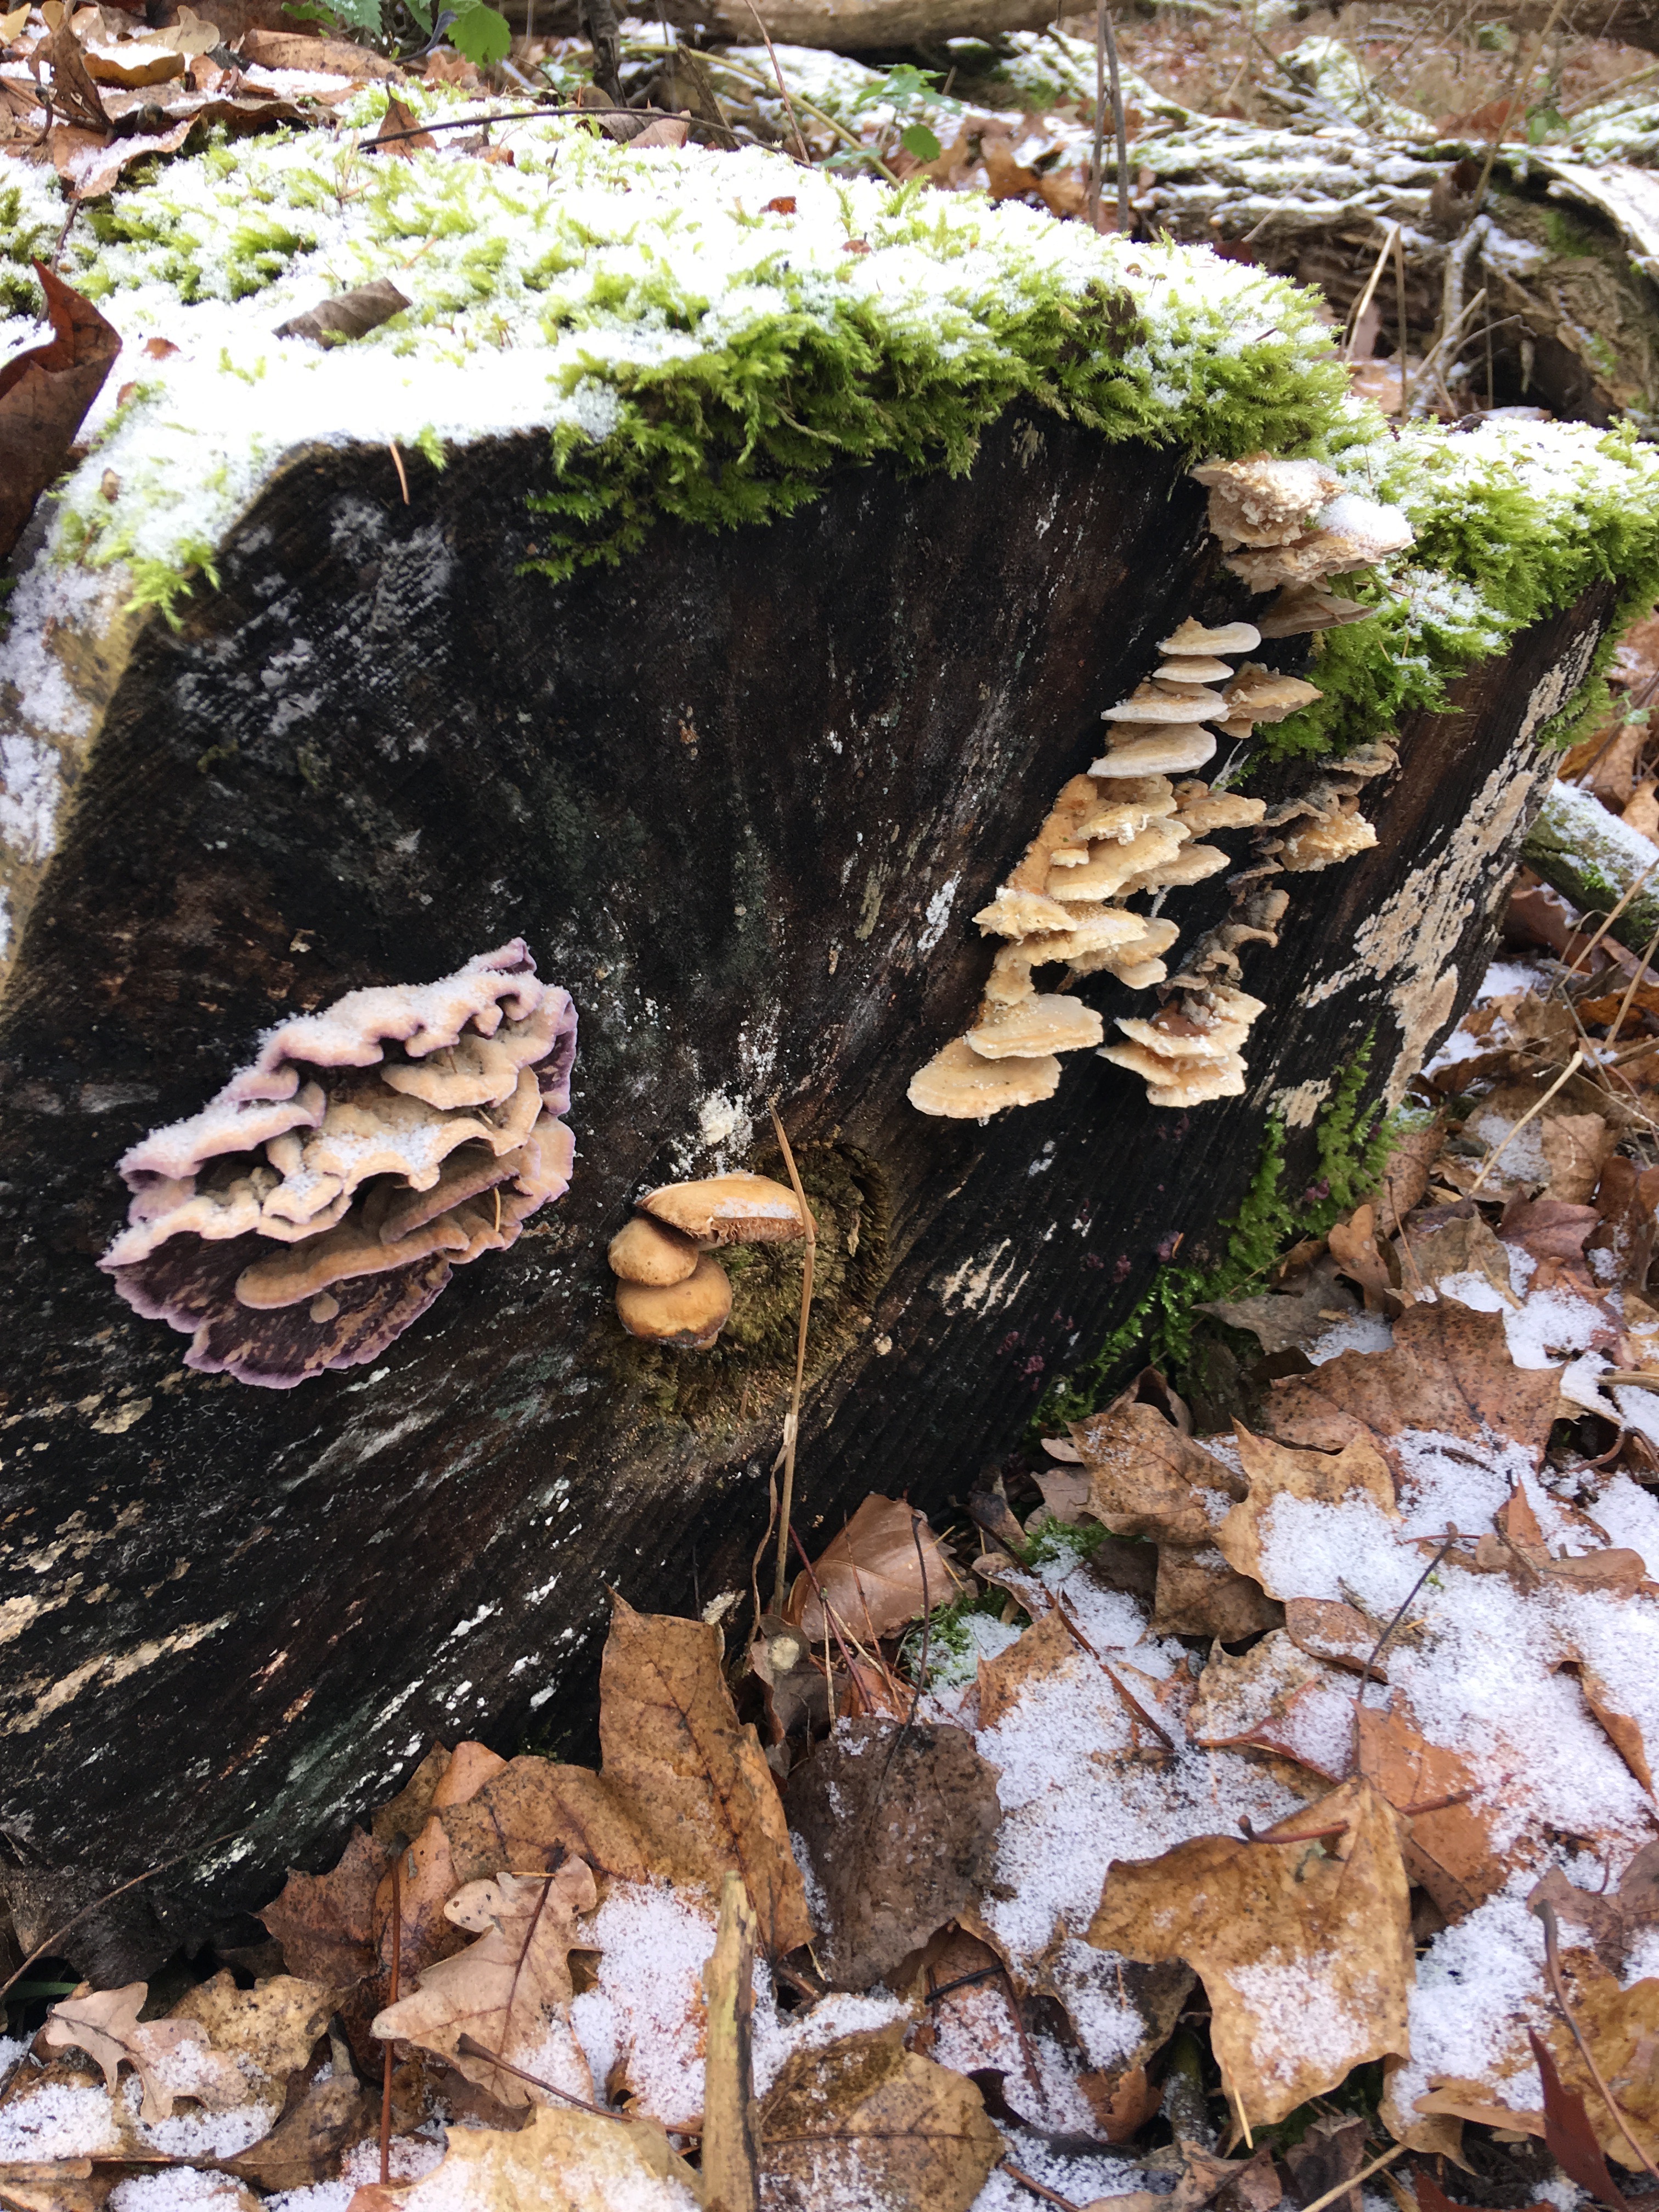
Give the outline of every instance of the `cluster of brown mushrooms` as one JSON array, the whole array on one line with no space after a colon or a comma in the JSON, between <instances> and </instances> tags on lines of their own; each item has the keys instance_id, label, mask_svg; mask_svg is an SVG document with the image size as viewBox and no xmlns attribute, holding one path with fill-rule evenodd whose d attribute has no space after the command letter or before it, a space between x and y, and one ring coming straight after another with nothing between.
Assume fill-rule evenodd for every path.
<instances>
[{"instance_id":1,"label":"cluster of brown mushrooms","mask_svg":"<svg viewBox=\"0 0 1659 2212\"><path fill-rule=\"evenodd\" d=\"M726 1246L790 1242L806 1234L801 1210L791 1188L762 1175L739 1171L654 1188L637 1201L638 1211L610 1243L607 1261L617 1280L616 1308L623 1328L635 1337L676 1349L704 1350L714 1345L731 1313L732 1288L726 1270L708 1255Z\"/></svg>"},{"instance_id":2,"label":"cluster of brown mushrooms","mask_svg":"<svg viewBox=\"0 0 1659 2212\"><path fill-rule=\"evenodd\" d=\"M1367 617L1372 610L1321 588L1328 578L1402 550L1412 532L1399 512L1346 493L1322 463L1261 457L1198 467L1192 474L1209 489L1209 526L1230 552L1226 564L1255 591L1280 588L1259 626L1243 621L1208 629L1189 618L1159 645L1160 662L1128 698L1106 710L1105 753L1064 786L1018 865L975 920L983 933L1000 939L975 1024L915 1073L908 1097L925 1114L982 1120L999 1109L1047 1099L1059 1085L1060 1053L1090 1048L1145 1079L1152 1103L1176 1109L1243 1091L1243 1044L1263 1004L1240 990L1239 946L1252 940L1274 944L1288 900L1267 883L1275 875L1329 866L1376 842L1375 830L1357 811L1359 784L1394 765L1392 749L1375 743L1271 812L1263 799L1214 789L1191 774L1212 760L1221 737L1239 743L1322 696L1314 685L1240 658L1267 639L1310 634ZM1165 894L1226 869L1231 856L1205 838L1240 827L1259 830L1257 864L1231 878L1234 908L1171 981L1165 959L1179 932L1160 912ZM1133 990L1159 987L1166 1002L1152 1018L1115 1018L1127 1041L1104 1046L1102 1017L1065 990L1038 992L1031 971L1063 962L1071 982L1104 970ZM1149 893L1149 910L1134 911L1127 902Z\"/></svg>"}]
</instances>

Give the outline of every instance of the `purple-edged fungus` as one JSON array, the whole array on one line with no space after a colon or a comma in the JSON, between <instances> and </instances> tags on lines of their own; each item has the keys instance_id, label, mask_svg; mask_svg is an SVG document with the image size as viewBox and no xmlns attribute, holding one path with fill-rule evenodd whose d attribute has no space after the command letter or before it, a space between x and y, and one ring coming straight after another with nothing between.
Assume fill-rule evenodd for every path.
<instances>
[{"instance_id":1,"label":"purple-edged fungus","mask_svg":"<svg viewBox=\"0 0 1659 2212\"><path fill-rule=\"evenodd\" d=\"M1041 892L1017 890L1004 886L997 891L992 902L972 917L982 933L1018 939L1070 927L1070 917L1064 907ZM1081 856L1086 860L1086 847Z\"/></svg>"},{"instance_id":2,"label":"purple-edged fungus","mask_svg":"<svg viewBox=\"0 0 1659 2212\"><path fill-rule=\"evenodd\" d=\"M1320 582L1329 577L1367 567L1410 546L1414 534L1403 512L1352 493L1342 493L1321 508L1311 529L1287 542L1231 554L1224 564L1255 592L1277 586Z\"/></svg>"},{"instance_id":3,"label":"purple-edged fungus","mask_svg":"<svg viewBox=\"0 0 1659 2212\"><path fill-rule=\"evenodd\" d=\"M646 1213L682 1232L704 1250L739 1243L786 1242L804 1236L804 1228L793 1189L768 1177L742 1170L708 1178L665 1186L647 1193L637 1203Z\"/></svg>"},{"instance_id":4,"label":"purple-edged fungus","mask_svg":"<svg viewBox=\"0 0 1659 2212\"><path fill-rule=\"evenodd\" d=\"M1058 1086L1062 1069L1059 1059L1048 1054L1036 1058L986 1059L974 1050L965 1037L956 1037L912 1077L907 1094L912 1107L930 1115L986 1121L991 1115L1008 1108L1032 1104L1052 1096Z\"/></svg>"},{"instance_id":5,"label":"purple-edged fungus","mask_svg":"<svg viewBox=\"0 0 1659 2212\"><path fill-rule=\"evenodd\" d=\"M523 940L515 939L436 982L355 990L319 1013L290 1018L264 1034L256 1054L198 1115L151 1133L117 1164L131 1193L127 1224L100 1261L128 1304L191 1337L185 1365L277 1389L373 1359L428 1309L457 1265L514 1243L528 1216L568 1188L574 1141L566 1124L577 1021L568 993L538 981Z\"/></svg>"},{"instance_id":6,"label":"purple-edged fungus","mask_svg":"<svg viewBox=\"0 0 1659 2212\"><path fill-rule=\"evenodd\" d=\"M699 1265L698 1246L684 1234L647 1215L637 1214L611 1239L606 1254L612 1273L629 1283L662 1287L688 1280Z\"/></svg>"},{"instance_id":7,"label":"purple-edged fungus","mask_svg":"<svg viewBox=\"0 0 1659 2212\"><path fill-rule=\"evenodd\" d=\"M1379 610L1324 591L1311 584L1285 585L1261 618L1260 628L1262 639L1276 639L1316 633L1373 617Z\"/></svg>"},{"instance_id":8,"label":"purple-edged fungus","mask_svg":"<svg viewBox=\"0 0 1659 2212\"><path fill-rule=\"evenodd\" d=\"M1143 723L1162 726L1194 723L1224 718L1226 707L1220 695L1202 685L1163 684L1150 679L1139 685L1128 699L1103 711L1102 720L1127 723Z\"/></svg>"},{"instance_id":9,"label":"purple-edged fungus","mask_svg":"<svg viewBox=\"0 0 1659 2212\"><path fill-rule=\"evenodd\" d=\"M1203 685L1228 679L1235 672L1228 661L1207 655L1174 656L1161 663L1153 672L1153 681L1182 685Z\"/></svg>"},{"instance_id":10,"label":"purple-edged fungus","mask_svg":"<svg viewBox=\"0 0 1659 2212\"><path fill-rule=\"evenodd\" d=\"M1339 479L1323 464L1306 459L1278 459L1263 453L1240 461L1203 464L1188 471L1194 480L1209 490L1208 526L1224 546L1279 546L1304 533L1314 515L1339 491Z\"/></svg>"},{"instance_id":11,"label":"purple-edged fungus","mask_svg":"<svg viewBox=\"0 0 1659 2212\"><path fill-rule=\"evenodd\" d=\"M1254 722L1278 723L1323 696L1318 689L1301 679L1270 672L1256 664L1246 663L1227 688L1226 702L1231 715Z\"/></svg>"},{"instance_id":12,"label":"purple-edged fungus","mask_svg":"<svg viewBox=\"0 0 1659 2212\"><path fill-rule=\"evenodd\" d=\"M1100 1013L1065 994L1035 994L1018 1005L983 1011L965 1040L977 1055L987 1060L1037 1059L1042 1055L1097 1047L1103 1035Z\"/></svg>"},{"instance_id":13,"label":"purple-edged fungus","mask_svg":"<svg viewBox=\"0 0 1659 2212\"><path fill-rule=\"evenodd\" d=\"M1240 622L1208 628L1188 617L1170 636L1160 641L1159 652L1176 655L1200 654L1230 655L1255 649L1261 643L1261 634L1250 623Z\"/></svg>"},{"instance_id":14,"label":"purple-edged fungus","mask_svg":"<svg viewBox=\"0 0 1659 2212\"><path fill-rule=\"evenodd\" d=\"M1197 725L1188 729L1160 729L1112 746L1112 750L1091 763L1090 775L1103 781L1171 775L1201 768L1215 755L1217 740L1208 729Z\"/></svg>"},{"instance_id":15,"label":"purple-edged fungus","mask_svg":"<svg viewBox=\"0 0 1659 2212\"><path fill-rule=\"evenodd\" d=\"M732 1290L729 1278L717 1261L701 1255L690 1275L670 1284L647 1284L619 1279L616 1294L617 1312L623 1328L634 1336L678 1350L704 1350L714 1345L732 1310Z\"/></svg>"}]
</instances>

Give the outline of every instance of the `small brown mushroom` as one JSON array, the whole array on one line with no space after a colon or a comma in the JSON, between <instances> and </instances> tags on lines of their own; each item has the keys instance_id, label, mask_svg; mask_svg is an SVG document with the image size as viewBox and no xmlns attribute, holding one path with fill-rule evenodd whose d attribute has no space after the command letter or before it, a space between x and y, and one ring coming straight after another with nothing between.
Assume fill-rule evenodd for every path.
<instances>
[{"instance_id":1,"label":"small brown mushroom","mask_svg":"<svg viewBox=\"0 0 1659 2212\"><path fill-rule=\"evenodd\" d=\"M1101 781L1167 775L1192 770L1204 766L1216 752L1216 739L1207 728L1196 726L1180 728L1160 728L1112 745L1112 749L1091 764L1090 775Z\"/></svg>"},{"instance_id":2,"label":"small brown mushroom","mask_svg":"<svg viewBox=\"0 0 1659 2212\"><path fill-rule=\"evenodd\" d=\"M1103 1033L1101 1014L1070 996L1060 994L1035 994L1018 1006L1000 1007L982 1013L965 1040L976 1054L986 1060L1035 1059L1047 1054L1087 1048L1100 1044Z\"/></svg>"},{"instance_id":3,"label":"small brown mushroom","mask_svg":"<svg viewBox=\"0 0 1659 2212\"><path fill-rule=\"evenodd\" d=\"M682 1232L704 1251L732 1244L788 1241L805 1233L794 1195L789 1188L764 1176L742 1170L710 1178L664 1186L646 1194L637 1203L646 1213Z\"/></svg>"},{"instance_id":4,"label":"small brown mushroom","mask_svg":"<svg viewBox=\"0 0 1659 2212\"><path fill-rule=\"evenodd\" d=\"M1228 679L1235 672L1228 661L1207 655L1171 656L1153 671L1153 680L1176 684L1204 684Z\"/></svg>"},{"instance_id":5,"label":"small brown mushroom","mask_svg":"<svg viewBox=\"0 0 1659 2212\"><path fill-rule=\"evenodd\" d=\"M1170 636L1160 641L1159 651L1167 654L1228 654L1253 650L1261 643L1261 634L1252 624L1241 621L1209 629L1188 617Z\"/></svg>"},{"instance_id":6,"label":"small brown mushroom","mask_svg":"<svg viewBox=\"0 0 1659 2212\"><path fill-rule=\"evenodd\" d=\"M687 1280L700 1264L698 1249L691 1238L647 1215L635 1214L611 1240L606 1255L612 1273L627 1282L663 1287Z\"/></svg>"},{"instance_id":7,"label":"small brown mushroom","mask_svg":"<svg viewBox=\"0 0 1659 2212\"><path fill-rule=\"evenodd\" d=\"M1326 592L1310 583L1285 585L1261 621L1261 636L1269 639L1313 634L1373 617L1377 609Z\"/></svg>"},{"instance_id":8,"label":"small brown mushroom","mask_svg":"<svg viewBox=\"0 0 1659 2212\"><path fill-rule=\"evenodd\" d=\"M908 1093L910 1103L921 1112L942 1117L987 1121L991 1114L1008 1108L1034 1103L1051 1097L1060 1085L1061 1062L1053 1055L990 1060L975 1053L964 1037L956 1037L912 1077Z\"/></svg>"},{"instance_id":9,"label":"small brown mushroom","mask_svg":"<svg viewBox=\"0 0 1659 2212\"><path fill-rule=\"evenodd\" d=\"M1277 723L1323 696L1317 688L1303 680L1267 671L1257 664L1247 663L1228 686L1225 702L1231 712L1255 722Z\"/></svg>"},{"instance_id":10,"label":"small brown mushroom","mask_svg":"<svg viewBox=\"0 0 1659 2212\"><path fill-rule=\"evenodd\" d=\"M702 1350L713 1346L731 1311L732 1291L729 1279L717 1261L701 1255L690 1276L670 1284L645 1284L619 1279L615 1304L623 1327L631 1334L674 1349Z\"/></svg>"},{"instance_id":11,"label":"small brown mushroom","mask_svg":"<svg viewBox=\"0 0 1659 2212\"><path fill-rule=\"evenodd\" d=\"M1149 679L1139 685L1128 699L1103 711L1103 720L1163 725L1194 723L1224 718L1227 708L1221 696L1202 685L1161 684Z\"/></svg>"}]
</instances>

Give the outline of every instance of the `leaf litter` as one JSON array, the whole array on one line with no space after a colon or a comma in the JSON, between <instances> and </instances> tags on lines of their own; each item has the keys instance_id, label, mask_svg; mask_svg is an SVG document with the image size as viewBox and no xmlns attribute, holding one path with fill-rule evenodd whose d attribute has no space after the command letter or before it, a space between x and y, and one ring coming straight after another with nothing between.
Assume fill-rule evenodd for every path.
<instances>
[{"instance_id":1,"label":"leaf litter","mask_svg":"<svg viewBox=\"0 0 1659 2212\"><path fill-rule=\"evenodd\" d=\"M1640 1127L1568 1094L1530 1125L1577 1124L1480 1180L1516 1104L1498 1050L1562 1048L1539 986L1483 1002L1425 1081L1437 1107L1417 1167L1211 1320L1259 1353L1227 1427L1194 1435L1183 1402L1151 1373L973 1499L963 1525L935 1530L902 1500L873 1496L747 1634L613 1604L595 1770L465 1744L434 1749L330 1870L295 1873L264 1915L287 1972L218 1972L155 2004L143 1984L61 1998L0 2089L0 2197L41 2210L455 2212L511 2206L995 2212L1046 2202L1126 2212L1269 2212L1280 2203L1431 2212L1484 2193L1503 2206L1638 2203L1659 2144L1659 1314L1645 1299L1658 1182ZM384 2181L379 2081L392 2051Z\"/></svg>"}]
</instances>

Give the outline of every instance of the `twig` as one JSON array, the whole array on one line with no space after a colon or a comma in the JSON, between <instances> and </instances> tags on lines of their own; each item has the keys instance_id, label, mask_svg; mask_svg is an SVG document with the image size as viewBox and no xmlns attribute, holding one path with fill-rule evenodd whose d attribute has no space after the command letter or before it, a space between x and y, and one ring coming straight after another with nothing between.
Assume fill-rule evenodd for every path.
<instances>
[{"instance_id":1,"label":"twig","mask_svg":"<svg viewBox=\"0 0 1659 2212\"><path fill-rule=\"evenodd\" d=\"M960 1989L1000 1977L1004 1970L1000 1963L969 1972L929 1989L925 2002L930 2005Z\"/></svg>"},{"instance_id":2,"label":"twig","mask_svg":"<svg viewBox=\"0 0 1659 2212\"><path fill-rule=\"evenodd\" d=\"M1407 349L1408 331L1407 304L1407 283L1402 228L1395 224L1394 251L1399 352L1400 404L1398 410L1402 424L1408 418L1409 380Z\"/></svg>"},{"instance_id":3,"label":"twig","mask_svg":"<svg viewBox=\"0 0 1659 2212\"><path fill-rule=\"evenodd\" d=\"M1659 2169L1635 2137L1622 2110L1605 2081L1569 2003L1560 1969L1556 1912L1547 1899L1538 1899L1531 1908L1544 1927L1547 1972L1555 1998L1580 2054L1608 2112L1644 2169L1659 2183Z\"/></svg>"},{"instance_id":4,"label":"twig","mask_svg":"<svg viewBox=\"0 0 1659 2212\"><path fill-rule=\"evenodd\" d=\"M1395 222L1389 225L1370 276L1353 311L1352 326L1344 347L1344 361L1347 362L1352 359L1352 347L1360 325L1371 303L1400 229L1400 225Z\"/></svg>"},{"instance_id":5,"label":"twig","mask_svg":"<svg viewBox=\"0 0 1659 2212\"><path fill-rule=\"evenodd\" d=\"M793 1152L775 1103L769 1102L769 1109L798 1207L805 1240L802 1287L794 1371L789 1410L786 1417L783 1451L783 1476L774 1610L782 1613L786 1592L787 1551L793 1499L795 1462L816 1249L816 1230L813 1217L807 1203Z\"/></svg>"},{"instance_id":6,"label":"twig","mask_svg":"<svg viewBox=\"0 0 1659 2212\"><path fill-rule=\"evenodd\" d=\"M215 1838L201 1846L193 1846L103 1894L55 1929L26 1956L9 1977L0 1986L0 1999L3 1997L30 1968L43 1957L55 1955L55 1946L77 1926L115 1899L203 1852L216 1848L218 1844L236 1839L241 1832L234 1831Z\"/></svg>"},{"instance_id":7,"label":"twig","mask_svg":"<svg viewBox=\"0 0 1659 2212\"><path fill-rule=\"evenodd\" d=\"M1501 1140L1486 1157L1471 1187L1470 1197L1478 1193L1496 1161L1521 1130L1536 1117L1585 1062L1586 1054L1580 1049L1576 1052L1546 1093L1514 1123Z\"/></svg>"},{"instance_id":8,"label":"twig","mask_svg":"<svg viewBox=\"0 0 1659 2212\"><path fill-rule=\"evenodd\" d=\"M920 1531L925 1522L924 1516L912 1509L911 1530L921 1570L923 1610L922 1643L915 1687L908 1718L909 1724L915 1724L921 1698L927 1682L931 1620L926 1558Z\"/></svg>"},{"instance_id":9,"label":"twig","mask_svg":"<svg viewBox=\"0 0 1659 2212\"><path fill-rule=\"evenodd\" d=\"M409 486L404 463L398 446L395 440L388 441L389 448L401 487L403 501L405 506L410 504ZM499 1214L500 1204L498 1189L497 1197L497 1217L496 1226L499 1230Z\"/></svg>"},{"instance_id":10,"label":"twig","mask_svg":"<svg viewBox=\"0 0 1659 2212\"><path fill-rule=\"evenodd\" d=\"M1609 1042L1617 1043L1620 1031L1656 952L1659 948L1659 927L1656 927L1640 958L1620 1006L1616 1018L1609 1031Z\"/></svg>"},{"instance_id":11,"label":"twig","mask_svg":"<svg viewBox=\"0 0 1659 2212\"><path fill-rule=\"evenodd\" d=\"M356 141L359 150L368 152L386 145L452 129L478 130L484 125L512 121L570 118L594 120L608 116L680 120L679 112L647 106L587 106L544 104L531 109L483 117L474 116L426 122L409 130L379 133L373 138Z\"/></svg>"},{"instance_id":12,"label":"twig","mask_svg":"<svg viewBox=\"0 0 1659 2212\"><path fill-rule=\"evenodd\" d=\"M1126 120L1116 44L1108 0L1098 0L1096 32L1097 97L1090 197L1091 228L1098 233L1106 96L1105 74L1109 71L1109 94L1115 131L1118 234L1127 240L1130 228Z\"/></svg>"},{"instance_id":13,"label":"twig","mask_svg":"<svg viewBox=\"0 0 1659 2212\"><path fill-rule=\"evenodd\" d=\"M1375 1644L1363 1669L1354 1709L1354 1765L1358 1763L1358 1723L1365 1694L1382 1655L1403 1620L1413 1599L1437 1569L1460 1535L1454 1526L1410 1589Z\"/></svg>"},{"instance_id":14,"label":"twig","mask_svg":"<svg viewBox=\"0 0 1659 2212\"><path fill-rule=\"evenodd\" d=\"M1002 2170L1018 2183L1044 2201L1060 2209L1060 2212L1083 2212L1073 2201L1037 2181L1005 2156L1000 2162Z\"/></svg>"},{"instance_id":15,"label":"twig","mask_svg":"<svg viewBox=\"0 0 1659 2212\"><path fill-rule=\"evenodd\" d=\"M1629 86L1659 73L1659 61L1645 66L1608 85L1598 88L1559 112L1564 121L1617 95Z\"/></svg>"},{"instance_id":16,"label":"twig","mask_svg":"<svg viewBox=\"0 0 1659 2212\"><path fill-rule=\"evenodd\" d=\"M1656 859L1629 885L1597 928L1589 941L1567 966L1560 981L1577 971L1580 961L1588 958L1595 951L1619 917L1644 886L1656 870L1659 870L1659 859Z\"/></svg>"},{"instance_id":17,"label":"twig","mask_svg":"<svg viewBox=\"0 0 1659 2212\"><path fill-rule=\"evenodd\" d=\"M401 1863L405 1846L400 1838L391 1864L392 1893L391 1909L392 1955L387 2005L395 2005L398 1999L402 1934L400 1881ZM382 2100L380 2129L380 2181L383 2187L390 2181L390 2145L393 2076L393 2040L388 2037L383 2056Z\"/></svg>"},{"instance_id":18,"label":"twig","mask_svg":"<svg viewBox=\"0 0 1659 2212\"><path fill-rule=\"evenodd\" d=\"M1173 1737L1145 1708L1123 1683L1067 1611L1063 1597L1057 1590L1054 1594L1054 1609L1073 1638L1096 1661L1129 1712L1158 1736L1169 1753L1174 1755L1177 1748Z\"/></svg>"},{"instance_id":19,"label":"twig","mask_svg":"<svg viewBox=\"0 0 1659 2212\"><path fill-rule=\"evenodd\" d=\"M636 2116L625 2109L615 2111L593 2104L498 2057L470 2034L462 2034L456 2047L461 2055L483 2060L522 2081L589 2113L623 2122L631 2122Z\"/></svg>"},{"instance_id":20,"label":"twig","mask_svg":"<svg viewBox=\"0 0 1659 2212\"><path fill-rule=\"evenodd\" d=\"M1380 2172L1404 2153L1409 2145L1402 2142L1395 2145L1351 2178L1334 2185L1303 2209L1303 2212L1326 2212L1326 2209L1352 2191L1357 2191L1364 2182Z\"/></svg>"},{"instance_id":21,"label":"twig","mask_svg":"<svg viewBox=\"0 0 1659 2212\"><path fill-rule=\"evenodd\" d=\"M850 1674L854 1662L842 1633L842 1624L839 1616L832 1608L798 1533L790 1529L788 1533L799 1553L825 1621L825 1670L827 1682L831 1674L828 1649L830 1635L833 1632ZM781 1613L782 1607L781 1600L775 1609Z\"/></svg>"},{"instance_id":22,"label":"twig","mask_svg":"<svg viewBox=\"0 0 1659 2212\"><path fill-rule=\"evenodd\" d=\"M1240 1825L1248 1843L1278 1846L1328 1840L1349 1833L1349 1824L1345 1821L1334 1826L1314 1831L1300 1831L1290 1835L1281 1836L1267 1832L1256 1832L1248 1816L1240 1816Z\"/></svg>"},{"instance_id":23,"label":"twig","mask_svg":"<svg viewBox=\"0 0 1659 2212\"><path fill-rule=\"evenodd\" d=\"M800 94L795 96L800 110L839 137L848 147L869 160L886 180L897 185L901 180L881 156L838 119ZM767 82L763 74L726 51L716 58L720 70L734 71L758 86Z\"/></svg>"},{"instance_id":24,"label":"twig","mask_svg":"<svg viewBox=\"0 0 1659 2212\"><path fill-rule=\"evenodd\" d=\"M750 12L754 19L773 66L780 94L795 138L798 155L803 166L811 167L811 161L770 36L753 0L747 0Z\"/></svg>"}]
</instances>

